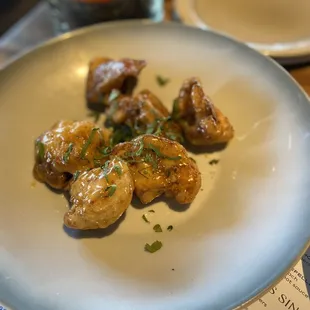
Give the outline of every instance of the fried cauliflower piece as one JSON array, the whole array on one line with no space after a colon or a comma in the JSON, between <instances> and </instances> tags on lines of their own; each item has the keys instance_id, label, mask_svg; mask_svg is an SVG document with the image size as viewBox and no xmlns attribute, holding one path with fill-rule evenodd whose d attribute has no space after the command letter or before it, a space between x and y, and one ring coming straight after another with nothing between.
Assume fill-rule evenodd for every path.
<instances>
[{"instance_id":1,"label":"fried cauliflower piece","mask_svg":"<svg viewBox=\"0 0 310 310\"><path fill-rule=\"evenodd\" d=\"M106 102L108 97L112 90L118 90L124 94L131 94L137 82L137 78L142 69L146 66L146 62L143 60L137 60L126 58L115 60L108 58L100 57L92 60L89 65L89 70L87 80L86 98L89 104L101 104Z\"/></svg>"},{"instance_id":2,"label":"fried cauliflower piece","mask_svg":"<svg viewBox=\"0 0 310 310\"><path fill-rule=\"evenodd\" d=\"M128 207L132 199L134 187L133 179L126 163L120 159L115 158L112 160L107 161L103 167L93 169L89 171L85 171L80 174L75 182L73 182L70 191L72 207L64 216L64 223L67 227L84 230L91 229L105 228L116 222Z\"/></svg>"},{"instance_id":3,"label":"fried cauliflower piece","mask_svg":"<svg viewBox=\"0 0 310 310\"><path fill-rule=\"evenodd\" d=\"M169 112L160 100L152 93L148 90L143 90L134 97L124 96L114 101L107 113L108 120L112 123L112 126L116 127L121 125L125 125L130 128L132 137L136 137L142 134L154 134L168 138L179 142L183 142L182 129L178 123L171 119ZM126 139L122 140L126 142Z\"/></svg>"},{"instance_id":4,"label":"fried cauliflower piece","mask_svg":"<svg viewBox=\"0 0 310 310\"><path fill-rule=\"evenodd\" d=\"M164 194L168 197L173 197L181 204L191 203L197 194L201 186L201 176L197 166L193 160L189 158L185 148L177 142L161 137L153 135L142 135L130 142L126 142L116 145L112 151L111 156L117 156L123 158L127 163L134 180L135 188L135 193L144 205L150 202L157 197Z\"/></svg>"},{"instance_id":5,"label":"fried cauliflower piece","mask_svg":"<svg viewBox=\"0 0 310 310\"><path fill-rule=\"evenodd\" d=\"M50 129L37 138L35 142L35 156L34 175L38 181L43 182L56 189L66 189L74 173L79 170L84 170L94 168L96 164L96 156L101 157L99 151L103 146L108 144L110 132L106 130L98 128L95 124L89 121L73 121L66 120L58 122ZM101 164L107 159L103 159L99 164Z\"/></svg>"},{"instance_id":6,"label":"fried cauliflower piece","mask_svg":"<svg viewBox=\"0 0 310 310\"><path fill-rule=\"evenodd\" d=\"M178 121L182 128L186 138L191 144L200 146L205 145L210 145L218 143L226 143L234 137L234 130L227 117L225 117L219 109L214 106L209 97L205 95L200 82L198 78L191 78L184 82L180 90L178 99L175 101L173 109L173 118Z\"/></svg>"}]
</instances>

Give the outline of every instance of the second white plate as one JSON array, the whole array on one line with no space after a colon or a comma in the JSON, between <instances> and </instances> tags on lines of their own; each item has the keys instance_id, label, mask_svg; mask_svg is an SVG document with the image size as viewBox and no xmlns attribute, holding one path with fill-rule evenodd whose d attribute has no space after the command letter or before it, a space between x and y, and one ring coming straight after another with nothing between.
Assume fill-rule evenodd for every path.
<instances>
[{"instance_id":1,"label":"second white plate","mask_svg":"<svg viewBox=\"0 0 310 310\"><path fill-rule=\"evenodd\" d=\"M282 64L299 62L307 60L310 56L310 20L309 16L310 8L310 1L306 0L297 0L293 2L289 0L253 0L249 1L245 0L175 0L175 6L177 14L184 23L204 29L213 29L231 36L245 43L251 47L259 51L265 55L275 58Z\"/></svg>"}]
</instances>

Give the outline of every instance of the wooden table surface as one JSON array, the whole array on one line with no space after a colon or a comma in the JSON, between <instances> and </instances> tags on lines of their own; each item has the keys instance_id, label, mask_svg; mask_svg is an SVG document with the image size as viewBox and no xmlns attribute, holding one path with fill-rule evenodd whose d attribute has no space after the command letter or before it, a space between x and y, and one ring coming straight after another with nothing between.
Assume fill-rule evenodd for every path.
<instances>
[{"instance_id":1,"label":"wooden table surface","mask_svg":"<svg viewBox=\"0 0 310 310\"><path fill-rule=\"evenodd\" d=\"M291 67L287 67L286 69L293 77L303 88L307 93L310 97L310 62L297 66ZM173 0L165 0L165 20L172 20L173 4ZM310 28L309 31L310 33Z\"/></svg>"}]
</instances>

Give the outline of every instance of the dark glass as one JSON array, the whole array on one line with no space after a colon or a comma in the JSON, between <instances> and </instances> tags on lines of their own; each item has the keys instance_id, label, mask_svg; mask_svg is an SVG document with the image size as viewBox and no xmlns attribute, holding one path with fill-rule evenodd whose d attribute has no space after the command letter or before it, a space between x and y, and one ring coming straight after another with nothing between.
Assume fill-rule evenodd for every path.
<instances>
[{"instance_id":1,"label":"dark glass","mask_svg":"<svg viewBox=\"0 0 310 310\"><path fill-rule=\"evenodd\" d=\"M127 19L148 18L158 21L163 20L163 0L78 0L49 0L52 10L53 17L56 32L59 33L74 29L80 27L106 21Z\"/></svg>"}]
</instances>

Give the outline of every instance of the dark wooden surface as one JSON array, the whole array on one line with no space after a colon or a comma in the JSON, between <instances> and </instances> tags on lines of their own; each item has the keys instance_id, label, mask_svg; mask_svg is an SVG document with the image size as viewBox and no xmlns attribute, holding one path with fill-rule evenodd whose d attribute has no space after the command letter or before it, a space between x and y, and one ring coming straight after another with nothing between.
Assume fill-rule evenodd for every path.
<instances>
[{"instance_id":1,"label":"dark wooden surface","mask_svg":"<svg viewBox=\"0 0 310 310\"><path fill-rule=\"evenodd\" d=\"M289 70L290 73L297 81L303 88L307 93L310 97L310 65L309 63L305 65L296 69Z\"/></svg>"}]
</instances>

